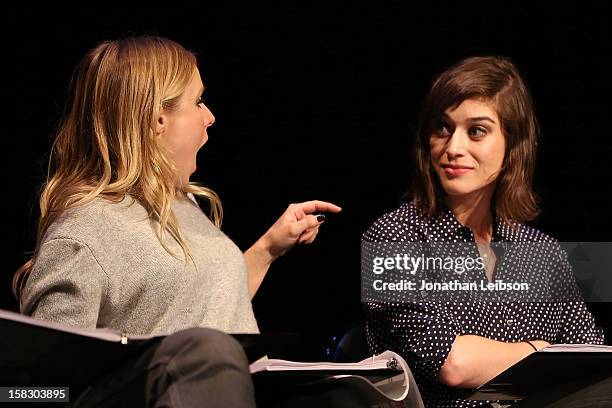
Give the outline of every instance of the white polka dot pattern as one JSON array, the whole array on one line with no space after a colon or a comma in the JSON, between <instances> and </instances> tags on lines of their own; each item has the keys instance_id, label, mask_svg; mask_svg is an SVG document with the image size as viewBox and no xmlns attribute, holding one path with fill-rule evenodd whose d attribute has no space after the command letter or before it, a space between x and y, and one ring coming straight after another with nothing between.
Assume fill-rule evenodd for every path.
<instances>
[{"instance_id":1,"label":"white polka dot pattern","mask_svg":"<svg viewBox=\"0 0 612 408\"><path fill-rule=\"evenodd\" d=\"M426 406L446 408L491 406L491 401L470 401L465 399L471 390L449 388L437 380L438 372L444 363L457 335L472 334L499 341L514 342L539 339L554 343L576 343L603 344L603 335L582 300L577 301L556 302L495 303L489 302L381 302L365 304L367 340L371 353L380 353L386 350L393 350L404 356L411 366ZM380 243L389 242L474 242L473 232L460 224L448 209L439 217L426 218L419 215L413 203L406 203L396 210L385 215L376 221L363 236L363 241ZM492 241L551 243L543 246L548 253L543 255L558 265L554 269L560 271L557 278L569 293L579 293L566 254L554 239L532 228L519 224L509 225L496 216Z\"/></svg>"}]
</instances>

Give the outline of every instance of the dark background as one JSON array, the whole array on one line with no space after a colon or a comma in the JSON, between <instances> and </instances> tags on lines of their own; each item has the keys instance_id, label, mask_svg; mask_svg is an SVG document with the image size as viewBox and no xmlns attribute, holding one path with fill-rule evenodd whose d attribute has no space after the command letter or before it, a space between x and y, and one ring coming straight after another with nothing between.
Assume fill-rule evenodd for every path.
<instances>
[{"instance_id":1,"label":"dark background","mask_svg":"<svg viewBox=\"0 0 612 408\"><path fill-rule=\"evenodd\" d=\"M38 214L37 199L55 126L62 114L70 77L81 55L101 41L128 34L158 34L175 40L198 53L207 93L207 103L218 120L209 132L210 140L198 156L198 172L192 177L219 192L225 207L224 231L245 251L291 203L315 198L339 203L345 211L328 217L315 244L298 248L274 264L253 303L262 331L284 331L308 333L313 354L360 317L360 235L376 218L397 206L408 185L413 164L409 155L418 108L434 74L463 57L490 54L510 56L518 64L532 92L543 131L535 185L543 198L543 215L533 224L561 241L607 241L611 218L608 206L611 152L609 99L612 67L610 14L602 3L576 2L568 5L557 2L429 4L404 1L372 2L368 5L273 2L248 6L204 1L187 5L175 3L143 7L124 5L5 11L2 32L2 102L3 246L0 308L17 310L9 288L12 273L28 259L26 252L33 250L35 224ZM589 304L600 326L612 327L608 304Z\"/></svg>"}]
</instances>

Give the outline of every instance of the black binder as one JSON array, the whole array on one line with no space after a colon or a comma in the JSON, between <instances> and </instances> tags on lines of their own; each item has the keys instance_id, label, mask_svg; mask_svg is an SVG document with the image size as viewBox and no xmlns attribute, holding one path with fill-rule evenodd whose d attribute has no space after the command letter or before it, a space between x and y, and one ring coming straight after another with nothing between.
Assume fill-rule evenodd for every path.
<instances>
[{"instance_id":1,"label":"black binder","mask_svg":"<svg viewBox=\"0 0 612 408\"><path fill-rule=\"evenodd\" d=\"M506 370L485 384L476 389L468 398L472 400L522 400L548 389L556 389L565 384L570 384L585 378L612 376L612 347L606 346L580 345L554 345L546 349L533 353Z\"/></svg>"}]
</instances>

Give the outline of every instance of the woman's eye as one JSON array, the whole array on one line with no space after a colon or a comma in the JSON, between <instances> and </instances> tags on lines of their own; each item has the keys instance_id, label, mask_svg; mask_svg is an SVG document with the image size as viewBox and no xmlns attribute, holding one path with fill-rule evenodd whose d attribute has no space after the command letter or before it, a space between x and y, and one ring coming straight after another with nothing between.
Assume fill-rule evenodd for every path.
<instances>
[{"instance_id":1,"label":"woman's eye","mask_svg":"<svg viewBox=\"0 0 612 408\"><path fill-rule=\"evenodd\" d=\"M447 124L443 122L440 123L434 126L433 133L437 136L442 137L446 137L450 135L450 130Z\"/></svg>"},{"instance_id":2,"label":"woman's eye","mask_svg":"<svg viewBox=\"0 0 612 408\"><path fill-rule=\"evenodd\" d=\"M469 135L477 138L485 136L487 134L487 130L485 128L479 127L474 127L469 130Z\"/></svg>"},{"instance_id":3,"label":"woman's eye","mask_svg":"<svg viewBox=\"0 0 612 408\"><path fill-rule=\"evenodd\" d=\"M200 97L199 97L196 103L198 105L204 104L204 97L202 96Z\"/></svg>"}]
</instances>

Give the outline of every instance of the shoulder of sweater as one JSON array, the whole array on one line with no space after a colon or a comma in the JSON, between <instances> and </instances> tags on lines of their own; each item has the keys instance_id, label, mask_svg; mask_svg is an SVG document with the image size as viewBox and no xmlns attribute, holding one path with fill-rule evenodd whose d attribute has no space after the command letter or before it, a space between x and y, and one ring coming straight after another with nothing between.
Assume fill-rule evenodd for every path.
<instances>
[{"instance_id":1,"label":"shoulder of sweater","mask_svg":"<svg viewBox=\"0 0 612 408\"><path fill-rule=\"evenodd\" d=\"M103 234L107 234L125 228L133 228L133 224L148 219L147 212L144 207L128 195L124 199L118 202L114 202L104 198L98 197L88 203L76 206L65 211L49 228L45 237L45 240L57 238L72 238L87 242L89 237L96 238Z\"/></svg>"}]
</instances>

